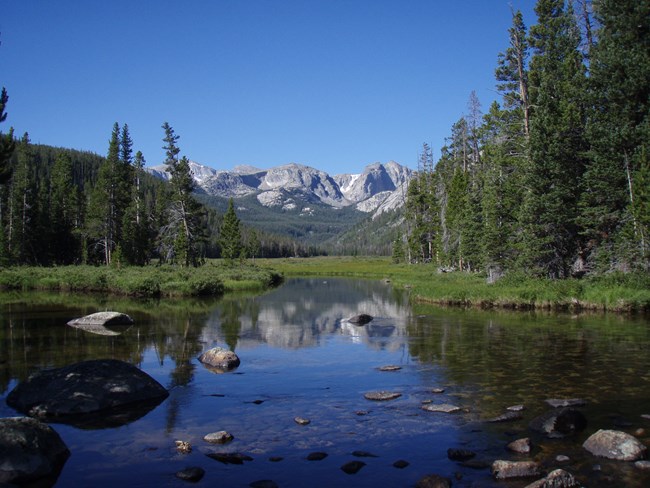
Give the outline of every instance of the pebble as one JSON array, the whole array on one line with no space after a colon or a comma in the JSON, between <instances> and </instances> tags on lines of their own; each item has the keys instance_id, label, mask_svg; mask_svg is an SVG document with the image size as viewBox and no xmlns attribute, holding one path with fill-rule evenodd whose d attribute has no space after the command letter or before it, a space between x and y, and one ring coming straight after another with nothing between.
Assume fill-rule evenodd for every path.
<instances>
[{"instance_id":1,"label":"pebble","mask_svg":"<svg viewBox=\"0 0 650 488\"><path fill-rule=\"evenodd\" d=\"M393 463L393 465L395 468L402 469L406 468L410 463L404 460L398 460Z\"/></svg>"},{"instance_id":2,"label":"pebble","mask_svg":"<svg viewBox=\"0 0 650 488\"><path fill-rule=\"evenodd\" d=\"M457 406L449 404L428 404L421 407L424 410L432 412L453 413L457 412L461 410L461 408Z\"/></svg>"},{"instance_id":3,"label":"pebble","mask_svg":"<svg viewBox=\"0 0 650 488\"><path fill-rule=\"evenodd\" d=\"M373 392L369 392L363 395L366 399L376 401L383 401L392 400L398 398L402 396L402 394L398 392L380 391Z\"/></svg>"},{"instance_id":4,"label":"pebble","mask_svg":"<svg viewBox=\"0 0 650 488\"><path fill-rule=\"evenodd\" d=\"M205 435L203 439L207 442L217 444L224 444L233 440L234 436L226 431L219 431L211 433Z\"/></svg>"},{"instance_id":5,"label":"pebble","mask_svg":"<svg viewBox=\"0 0 650 488\"><path fill-rule=\"evenodd\" d=\"M571 458L565 455L557 455L555 459L556 462L561 463L565 463L570 462Z\"/></svg>"},{"instance_id":6,"label":"pebble","mask_svg":"<svg viewBox=\"0 0 650 488\"><path fill-rule=\"evenodd\" d=\"M176 450L181 453L189 453L192 451L192 447L190 443L186 441L178 440L175 441Z\"/></svg>"},{"instance_id":7,"label":"pebble","mask_svg":"<svg viewBox=\"0 0 650 488\"><path fill-rule=\"evenodd\" d=\"M307 460L312 461L319 461L325 459L328 455L327 453L323 452L313 452L309 454L308 454L306 458Z\"/></svg>"},{"instance_id":8,"label":"pebble","mask_svg":"<svg viewBox=\"0 0 650 488\"><path fill-rule=\"evenodd\" d=\"M205 470L200 467L189 467L177 472L176 473L176 477L184 481L197 482L201 480L205 474Z\"/></svg>"},{"instance_id":9,"label":"pebble","mask_svg":"<svg viewBox=\"0 0 650 488\"><path fill-rule=\"evenodd\" d=\"M440 394L440 393L444 393L445 389L443 388L434 388L430 391L433 393Z\"/></svg>"},{"instance_id":10,"label":"pebble","mask_svg":"<svg viewBox=\"0 0 650 488\"><path fill-rule=\"evenodd\" d=\"M351 461L340 467L342 468L339 468L347 474L355 474L367 464L361 461Z\"/></svg>"},{"instance_id":11,"label":"pebble","mask_svg":"<svg viewBox=\"0 0 650 488\"><path fill-rule=\"evenodd\" d=\"M387 372L398 371L402 369L402 367L401 366L393 365L387 365L379 368L379 371Z\"/></svg>"},{"instance_id":12,"label":"pebble","mask_svg":"<svg viewBox=\"0 0 650 488\"><path fill-rule=\"evenodd\" d=\"M310 424L311 421L308 419L300 417L295 417L294 420L297 424L302 425L306 425Z\"/></svg>"}]
</instances>

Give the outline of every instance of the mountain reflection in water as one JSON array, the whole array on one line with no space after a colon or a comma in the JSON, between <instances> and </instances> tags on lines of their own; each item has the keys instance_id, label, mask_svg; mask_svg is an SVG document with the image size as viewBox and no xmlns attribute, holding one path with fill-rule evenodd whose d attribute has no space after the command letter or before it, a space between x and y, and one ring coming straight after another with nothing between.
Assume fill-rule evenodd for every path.
<instances>
[{"instance_id":1,"label":"mountain reflection in water","mask_svg":"<svg viewBox=\"0 0 650 488\"><path fill-rule=\"evenodd\" d=\"M534 450L528 458L541 462L546 471L556 467L555 456L562 453L572 460L563 466L587 486L650 486L650 474L625 463L590 457L581 446L586 437L602 427L628 431L645 428L639 440L650 445L650 421L641 416L650 414L650 325L647 319L605 315L565 315L465 310L410 305L406 294L377 281L314 278L288 280L283 286L261 295L228 295L219 300L174 300L142 301L111 297L48 294L0 295L0 417L17 415L3 402L10 389L34 371L94 358L114 358L136 364L170 390L170 397L152 411L117 428L85 431L68 425L53 425L72 452L56 486L185 486L173 473L189 466L200 466L207 472L202 483L245 487L258 480L271 479L281 486L340 487L413 486L426 474L435 473L454 479L454 486L505 486L493 480L488 469L474 469L447 459L448 447L474 450L477 460L490 464L495 459L522 459L505 451L505 445L516 438L531 436ZM549 409L544 399L583 397L588 427L573 438L549 441L534 435L528 428L529 420ZM101 310L115 310L129 314L136 323L118 336L102 336L65 326L67 320ZM215 376L196 360L200 353L214 346L233 348L242 361L235 371ZM501 424L484 423L515 404L524 404L523 419ZM223 465L205 454L241 453L254 459L241 465ZM202 436L222 429L231 433L235 439L224 446L207 444ZM422 411L423 402L458 405L460 413L447 414ZM364 467L353 476L340 470L361 451L378 457L363 457ZM373 391L399 392L400 398L384 402L367 401L363 394ZM363 312L376 318L364 327L348 323L345 319ZM181 439L194 445L190 454L177 453L173 441ZM318 462L306 460L314 452L328 454ZM507 482L513 488L526 486L531 480ZM410 463L404 470L392 466L399 459ZM295 417L311 420L308 425L297 425ZM394 371L379 371L385 365L400 366Z\"/></svg>"}]
</instances>

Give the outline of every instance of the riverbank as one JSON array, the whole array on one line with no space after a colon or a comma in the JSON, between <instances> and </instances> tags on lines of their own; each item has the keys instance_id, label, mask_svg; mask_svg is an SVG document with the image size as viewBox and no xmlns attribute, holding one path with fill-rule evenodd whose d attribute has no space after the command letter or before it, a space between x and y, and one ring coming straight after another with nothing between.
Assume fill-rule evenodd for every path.
<instances>
[{"instance_id":1,"label":"riverbank","mask_svg":"<svg viewBox=\"0 0 650 488\"><path fill-rule=\"evenodd\" d=\"M215 261L196 268L183 268L168 266L122 267L72 266L54 267L14 267L2 269L0 273L0 290L33 290L48 291L108 293L118 295L142 297L170 297L217 296L227 292L240 291L261 291L277 285L282 281L281 275L271 269L245 264L227 265L221 262Z\"/></svg>"},{"instance_id":2,"label":"riverbank","mask_svg":"<svg viewBox=\"0 0 650 488\"><path fill-rule=\"evenodd\" d=\"M417 302L431 304L527 310L537 309L542 310L574 311L587 310L625 313L650 312L650 277L637 274L613 274L595 278L556 280L533 279L520 274L507 276L493 284L488 284L483 275L462 273L439 273L437 267L430 265L417 265L393 264L390 258L372 257L320 257L308 258L257 260L258 265L280 272L286 276L343 276L389 280L399 288L410 290L412 299Z\"/></svg>"}]
</instances>

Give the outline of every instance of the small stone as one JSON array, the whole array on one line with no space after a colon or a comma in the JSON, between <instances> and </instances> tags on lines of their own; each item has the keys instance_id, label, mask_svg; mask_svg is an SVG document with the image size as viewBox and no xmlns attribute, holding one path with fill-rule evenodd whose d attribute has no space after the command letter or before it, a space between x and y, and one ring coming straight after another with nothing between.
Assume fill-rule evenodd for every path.
<instances>
[{"instance_id":1,"label":"small stone","mask_svg":"<svg viewBox=\"0 0 650 488\"><path fill-rule=\"evenodd\" d=\"M457 461L466 461L475 457L476 453L470 450L462 449L449 448L447 451L447 455L450 460Z\"/></svg>"},{"instance_id":2,"label":"small stone","mask_svg":"<svg viewBox=\"0 0 650 488\"><path fill-rule=\"evenodd\" d=\"M567 399L546 399L545 402L553 408L569 407L586 406L586 401L582 399L578 398L571 398Z\"/></svg>"},{"instance_id":3,"label":"small stone","mask_svg":"<svg viewBox=\"0 0 650 488\"><path fill-rule=\"evenodd\" d=\"M421 403L423 405L425 405L433 403L433 400L429 399L425 399L427 400L422 400Z\"/></svg>"},{"instance_id":4,"label":"small stone","mask_svg":"<svg viewBox=\"0 0 650 488\"><path fill-rule=\"evenodd\" d=\"M248 485L252 488L278 488L278 484L271 480L259 480L257 481L252 482Z\"/></svg>"},{"instance_id":5,"label":"small stone","mask_svg":"<svg viewBox=\"0 0 650 488\"><path fill-rule=\"evenodd\" d=\"M404 460L397 460L399 461L395 461L393 464L394 467L399 469L403 469L409 466L410 463Z\"/></svg>"},{"instance_id":6,"label":"small stone","mask_svg":"<svg viewBox=\"0 0 650 488\"><path fill-rule=\"evenodd\" d=\"M364 325L368 323L373 320L373 317L367 314L360 314L354 316L347 319L347 322L357 325Z\"/></svg>"},{"instance_id":7,"label":"small stone","mask_svg":"<svg viewBox=\"0 0 650 488\"><path fill-rule=\"evenodd\" d=\"M256 405L260 405L265 402L264 401L264 400L257 399L257 400L252 401L251 403L255 404Z\"/></svg>"},{"instance_id":8,"label":"small stone","mask_svg":"<svg viewBox=\"0 0 650 488\"><path fill-rule=\"evenodd\" d=\"M295 417L294 420L297 424L302 425L306 425L310 424L311 421L308 419L300 417Z\"/></svg>"},{"instance_id":9,"label":"small stone","mask_svg":"<svg viewBox=\"0 0 650 488\"><path fill-rule=\"evenodd\" d=\"M531 461L516 461L497 460L492 463L491 472L495 479L499 480L515 478L530 477L539 476L541 473L540 465L538 463Z\"/></svg>"},{"instance_id":10,"label":"small stone","mask_svg":"<svg viewBox=\"0 0 650 488\"><path fill-rule=\"evenodd\" d=\"M523 411L525 407L521 404L517 405L515 405L507 407L506 410L508 411L519 412Z\"/></svg>"},{"instance_id":11,"label":"small stone","mask_svg":"<svg viewBox=\"0 0 650 488\"><path fill-rule=\"evenodd\" d=\"M351 453L351 454L356 457L377 457L379 456L366 451L356 450Z\"/></svg>"},{"instance_id":12,"label":"small stone","mask_svg":"<svg viewBox=\"0 0 650 488\"><path fill-rule=\"evenodd\" d=\"M448 404L428 404L421 407L424 410L431 412L454 413L460 411L460 407L454 405Z\"/></svg>"},{"instance_id":13,"label":"small stone","mask_svg":"<svg viewBox=\"0 0 650 488\"><path fill-rule=\"evenodd\" d=\"M369 414L369 411L365 410L359 410L354 413L358 416L364 416Z\"/></svg>"},{"instance_id":14,"label":"small stone","mask_svg":"<svg viewBox=\"0 0 650 488\"><path fill-rule=\"evenodd\" d=\"M522 438L511 442L506 446L508 450L521 454L525 454L530 453L531 449L531 443L529 438Z\"/></svg>"},{"instance_id":15,"label":"small stone","mask_svg":"<svg viewBox=\"0 0 650 488\"><path fill-rule=\"evenodd\" d=\"M234 436L226 431L220 431L211 433L205 435L203 439L207 442L217 444L224 444L233 440Z\"/></svg>"},{"instance_id":16,"label":"small stone","mask_svg":"<svg viewBox=\"0 0 650 488\"><path fill-rule=\"evenodd\" d=\"M389 372L398 371L402 369L402 367L401 366L393 365L387 365L379 368L379 371L385 372Z\"/></svg>"},{"instance_id":17,"label":"small stone","mask_svg":"<svg viewBox=\"0 0 650 488\"><path fill-rule=\"evenodd\" d=\"M205 474L205 470L200 467L189 467L175 473L176 477L182 480L192 482L197 482L201 480Z\"/></svg>"},{"instance_id":18,"label":"small stone","mask_svg":"<svg viewBox=\"0 0 650 488\"><path fill-rule=\"evenodd\" d=\"M210 370L216 372L224 372L232 370L240 365L240 359L234 352L220 347L215 347L205 352L198 358L200 362L209 367Z\"/></svg>"},{"instance_id":19,"label":"small stone","mask_svg":"<svg viewBox=\"0 0 650 488\"><path fill-rule=\"evenodd\" d=\"M376 401L385 401L392 400L398 398L402 396L402 394L398 392L380 391L373 392L369 392L363 395L366 399Z\"/></svg>"},{"instance_id":20,"label":"small stone","mask_svg":"<svg viewBox=\"0 0 650 488\"><path fill-rule=\"evenodd\" d=\"M445 389L443 388L434 388L430 391L433 393L438 394L444 393Z\"/></svg>"},{"instance_id":21,"label":"small stone","mask_svg":"<svg viewBox=\"0 0 650 488\"><path fill-rule=\"evenodd\" d=\"M555 459L556 462L561 463L567 463L571 461L570 457L569 457L565 455L557 455Z\"/></svg>"},{"instance_id":22,"label":"small stone","mask_svg":"<svg viewBox=\"0 0 650 488\"><path fill-rule=\"evenodd\" d=\"M327 453L323 452L313 452L309 454L308 454L306 458L307 460L312 461L319 461L325 459L328 455Z\"/></svg>"},{"instance_id":23,"label":"small stone","mask_svg":"<svg viewBox=\"0 0 650 488\"><path fill-rule=\"evenodd\" d=\"M486 420L486 422L495 423L511 421L518 420L523 418L523 414L519 411L508 411L500 415Z\"/></svg>"},{"instance_id":24,"label":"small stone","mask_svg":"<svg viewBox=\"0 0 650 488\"><path fill-rule=\"evenodd\" d=\"M362 468L367 464L361 461L351 461L341 466L341 470L345 472L347 474L355 474Z\"/></svg>"},{"instance_id":25,"label":"small stone","mask_svg":"<svg viewBox=\"0 0 650 488\"><path fill-rule=\"evenodd\" d=\"M650 414L642 414L641 417L642 418L646 420L650 420Z\"/></svg>"},{"instance_id":26,"label":"small stone","mask_svg":"<svg viewBox=\"0 0 650 488\"><path fill-rule=\"evenodd\" d=\"M224 464L232 464L241 465L245 461L251 461L254 459L246 454L240 453L234 452L236 453L209 453L205 455Z\"/></svg>"},{"instance_id":27,"label":"small stone","mask_svg":"<svg viewBox=\"0 0 650 488\"><path fill-rule=\"evenodd\" d=\"M192 447L190 443L186 441L178 440L175 441L176 450L181 453L189 453L192 451Z\"/></svg>"},{"instance_id":28,"label":"small stone","mask_svg":"<svg viewBox=\"0 0 650 488\"><path fill-rule=\"evenodd\" d=\"M639 469L644 470L650 470L650 461L646 460L639 460L634 463L634 466Z\"/></svg>"},{"instance_id":29,"label":"small stone","mask_svg":"<svg viewBox=\"0 0 650 488\"><path fill-rule=\"evenodd\" d=\"M425 476L419 480L416 484L416 488L447 488L451 487L451 480L442 476L434 474L430 474Z\"/></svg>"},{"instance_id":30,"label":"small stone","mask_svg":"<svg viewBox=\"0 0 650 488\"><path fill-rule=\"evenodd\" d=\"M646 435L646 430L643 428L639 428L634 431L634 435L637 437L645 437Z\"/></svg>"}]
</instances>

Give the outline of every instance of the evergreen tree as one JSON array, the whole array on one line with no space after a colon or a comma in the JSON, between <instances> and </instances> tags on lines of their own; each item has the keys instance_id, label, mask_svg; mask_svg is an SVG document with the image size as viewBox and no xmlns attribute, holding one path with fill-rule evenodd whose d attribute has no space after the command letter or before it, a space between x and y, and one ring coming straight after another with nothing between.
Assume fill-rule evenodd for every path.
<instances>
[{"instance_id":1,"label":"evergreen tree","mask_svg":"<svg viewBox=\"0 0 650 488\"><path fill-rule=\"evenodd\" d=\"M588 137L591 149L589 164L583 179L583 192L580 204L582 225L593 265L599 270L625 269L638 264L648 267L648 229L642 225L635 201L639 199L644 187L638 184L646 156L650 148L650 30L648 22L650 15L650 0L601 0L595 4L597 20L601 27L597 33L598 41L591 50L589 83L592 109L589 114Z\"/></svg>"},{"instance_id":2,"label":"evergreen tree","mask_svg":"<svg viewBox=\"0 0 650 488\"><path fill-rule=\"evenodd\" d=\"M70 264L81 261L79 237L80 220L79 215L79 203L81 199L78 194L78 189L73 183L73 166L69 154L60 153L52 167L47 216L48 214L49 230L48 235L50 242L49 248L51 252L50 261L57 264Z\"/></svg>"},{"instance_id":3,"label":"evergreen tree","mask_svg":"<svg viewBox=\"0 0 650 488\"><path fill-rule=\"evenodd\" d=\"M167 255L170 260L186 266L197 266L201 264L200 245L205 239L201 222L203 214L202 208L192 195L194 188L194 182L192 178L189 161L186 157L178 159L179 149L177 145L178 137L166 121L162 126L165 132L164 138L166 155L165 163L170 176L170 201L167 207L167 221L162 233Z\"/></svg>"},{"instance_id":4,"label":"evergreen tree","mask_svg":"<svg viewBox=\"0 0 650 488\"><path fill-rule=\"evenodd\" d=\"M124 257L128 263L141 266L147 263L150 258L153 237L150 219L146 207L145 197L143 183L145 159L139 150L135 156L133 167L133 172L132 197L124 217L122 246Z\"/></svg>"},{"instance_id":5,"label":"evergreen tree","mask_svg":"<svg viewBox=\"0 0 650 488\"><path fill-rule=\"evenodd\" d=\"M219 241L221 250L221 257L229 262L239 258L241 255L242 250L241 237L240 222L235 212L232 198L230 198L227 211L224 215L220 231L220 237Z\"/></svg>"},{"instance_id":6,"label":"evergreen tree","mask_svg":"<svg viewBox=\"0 0 650 488\"><path fill-rule=\"evenodd\" d=\"M555 278L568 277L580 248L577 221L577 206L580 179L584 169L585 140L584 136L585 114L585 69L578 49L580 38L571 8L564 9L564 0L539 0L535 8L539 23L531 28L531 45L534 50L529 73L531 106L529 164L526 173L524 203L522 214L522 229L525 233L520 264L535 274Z\"/></svg>"}]
</instances>

